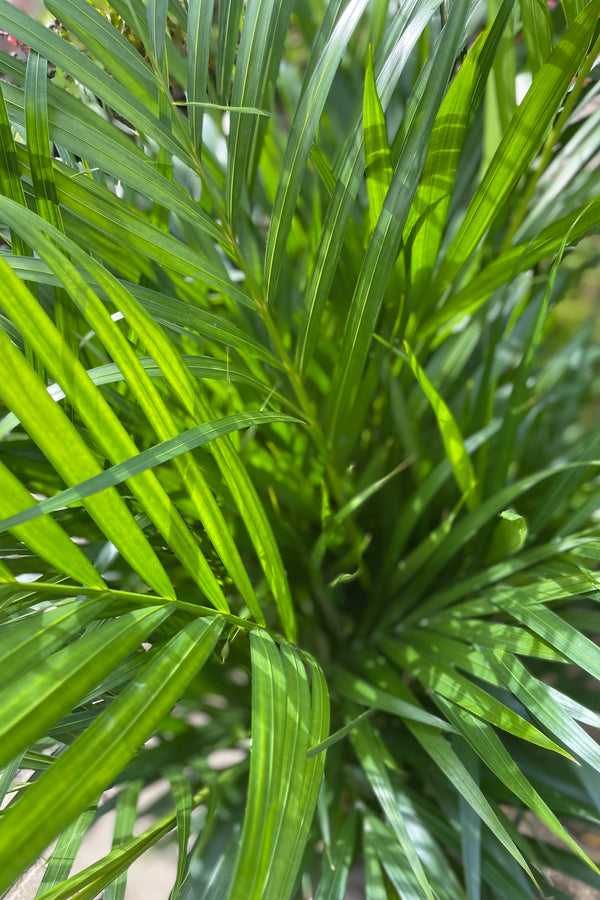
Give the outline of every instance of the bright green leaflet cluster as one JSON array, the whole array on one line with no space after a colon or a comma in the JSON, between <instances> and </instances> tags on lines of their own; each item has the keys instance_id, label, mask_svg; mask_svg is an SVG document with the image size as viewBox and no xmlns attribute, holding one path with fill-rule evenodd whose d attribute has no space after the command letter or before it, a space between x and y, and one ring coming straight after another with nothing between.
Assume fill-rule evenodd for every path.
<instances>
[{"instance_id":1,"label":"bright green leaflet cluster","mask_svg":"<svg viewBox=\"0 0 600 900\"><path fill-rule=\"evenodd\" d=\"M168 835L178 850L170 900L344 900L352 878L368 900L522 900L565 897L576 879L600 891L600 873L577 838L600 820L600 750L592 734L600 725L592 679L600 679L598 584L600 483L599 360L593 316L600 248L598 59L600 0L565 0L553 10L537 0L452 0L119 0L95 6L84 0L48 0L49 24L0 0L0 29L28 50L0 56L0 883L2 897L37 859L40 900L124 900L132 864ZM95 821L115 809L112 850L81 872L73 864ZM152 825L138 830L146 789L162 781L168 794L151 808ZM216 753L234 749L236 762L220 770Z\"/></svg>"}]
</instances>

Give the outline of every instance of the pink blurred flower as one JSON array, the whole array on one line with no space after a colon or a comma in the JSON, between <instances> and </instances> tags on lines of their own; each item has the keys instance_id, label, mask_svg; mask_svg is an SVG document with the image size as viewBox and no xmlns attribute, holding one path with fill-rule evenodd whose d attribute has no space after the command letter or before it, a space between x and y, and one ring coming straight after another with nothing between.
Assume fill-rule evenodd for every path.
<instances>
[{"instance_id":1,"label":"pink blurred flower","mask_svg":"<svg viewBox=\"0 0 600 900\"><path fill-rule=\"evenodd\" d=\"M51 17L45 7L43 0L9 0L9 2L26 13L33 18L43 22L47 21Z\"/></svg>"},{"instance_id":2,"label":"pink blurred flower","mask_svg":"<svg viewBox=\"0 0 600 900\"><path fill-rule=\"evenodd\" d=\"M45 7L43 0L9 0L9 2L33 18L45 24L52 20L52 17ZM24 44L17 40L11 35L4 31L0 31L0 50L10 55L22 59L26 58L29 48Z\"/></svg>"},{"instance_id":3,"label":"pink blurred flower","mask_svg":"<svg viewBox=\"0 0 600 900\"><path fill-rule=\"evenodd\" d=\"M28 47L15 39L12 35L2 31L0 31L0 50L12 56L22 59L26 58L28 51Z\"/></svg>"}]
</instances>

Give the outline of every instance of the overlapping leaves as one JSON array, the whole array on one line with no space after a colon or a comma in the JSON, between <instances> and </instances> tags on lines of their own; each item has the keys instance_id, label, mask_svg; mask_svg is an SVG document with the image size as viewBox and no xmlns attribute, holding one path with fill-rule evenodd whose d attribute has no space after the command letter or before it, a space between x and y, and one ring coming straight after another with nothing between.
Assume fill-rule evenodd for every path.
<instances>
[{"instance_id":1,"label":"overlapping leaves","mask_svg":"<svg viewBox=\"0 0 600 900\"><path fill-rule=\"evenodd\" d=\"M115 1L106 11L75 0L53 0L49 8L61 25L48 28L0 0L0 27L30 49L25 62L0 53L0 220L4 227L0 313L0 710L0 795L14 794L0 820L0 891L58 837L39 894L49 900L124 896L128 867L173 828L179 850L172 897L341 898L359 857L367 895L454 898L559 896L543 875L549 849L516 829L511 819L528 809L564 844L553 864L597 887L600 876L560 819L598 822L600 754L587 728L600 725L586 681L599 676L597 596L597 353L585 330L563 344L551 312L589 259L568 250L598 226L600 205L592 161L600 146L584 91L593 99L599 1L565 4L565 22L533 3L501 3L476 37L474 3L328 3ZM73 877L72 864L103 790L118 789L113 849L101 860ZM171 811L135 837L138 798L160 776L168 780ZM222 748L241 760L221 773L209 761ZM515 98L515 72L534 75L522 103ZM571 154L585 169L573 180ZM512 32L520 14L524 41Z\"/></svg>"}]
</instances>

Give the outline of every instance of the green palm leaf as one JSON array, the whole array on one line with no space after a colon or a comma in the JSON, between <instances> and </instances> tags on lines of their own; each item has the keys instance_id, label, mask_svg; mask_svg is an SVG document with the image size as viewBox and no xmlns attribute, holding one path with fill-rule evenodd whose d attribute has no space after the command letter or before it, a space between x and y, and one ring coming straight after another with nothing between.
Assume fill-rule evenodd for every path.
<instances>
[{"instance_id":1,"label":"green palm leaf","mask_svg":"<svg viewBox=\"0 0 600 900\"><path fill-rule=\"evenodd\" d=\"M311 690L304 663L295 651L282 645L281 651L267 634L255 632L250 635L253 670L253 743L247 803L239 853L228 897L277 897L288 896L295 882L307 834L314 812L324 761L324 753L307 760L307 750L326 736L329 718L326 688L320 671L311 660L306 659L313 681Z\"/></svg>"},{"instance_id":2,"label":"green palm leaf","mask_svg":"<svg viewBox=\"0 0 600 900\"><path fill-rule=\"evenodd\" d=\"M41 851L60 830L70 823L81 807L95 799L99 791L107 786L144 740L148 738L210 654L223 627L219 621L198 619L176 635L114 703L20 800L0 820L0 858L2 862L1 887L7 887L17 873ZM71 789L67 798L63 793L64 777L62 772L67 772ZM35 840L32 840L31 822L35 822Z\"/></svg>"},{"instance_id":3,"label":"green palm leaf","mask_svg":"<svg viewBox=\"0 0 600 900\"><path fill-rule=\"evenodd\" d=\"M593 316L600 199L595 161L599 148L596 74L598 1L570 0L550 12L530 0L440 6L437 0L252 0L171 2L50 0L47 23L0 0L0 193L0 841L0 893L6 892L51 843L38 895L45 900L123 900L130 867L170 834L175 853L171 900L341 898L354 886L369 900L434 897L444 900L562 896L544 875L549 867L598 889L600 874L574 836L597 825L600 771L593 679L600 677L597 600L600 359ZM76 859L113 809L111 850L81 872ZM536 819L552 836L528 837L522 824ZM141 788L166 790L156 803Z\"/></svg>"}]
</instances>

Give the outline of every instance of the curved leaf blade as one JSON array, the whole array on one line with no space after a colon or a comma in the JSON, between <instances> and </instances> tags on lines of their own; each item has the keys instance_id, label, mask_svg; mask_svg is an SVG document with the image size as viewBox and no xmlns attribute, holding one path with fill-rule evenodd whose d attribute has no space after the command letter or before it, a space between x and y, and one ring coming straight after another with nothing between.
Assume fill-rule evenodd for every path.
<instances>
[{"instance_id":1,"label":"curved leaf blade","mask_svg":"<svg viewBox=\"0 0 600 900\"><path fill-rule=\"evenodd\" d=\"M439 274L439 284L447 284L452 282L472 254L496 215L524 172L528 169L561 105L566 92L588 50L588 44L600 11L600 1L591 0L572 23L543 66L539 69L525 98L514 114L481 184L471 202L459 229L450 246Z\"/></svg>"},{"instance_id":2,"label":"curved leaf blade","mask_svg":"<svg viewBox=\"0 0 600 900\"><path fill-rule=\"evenodd\" d=\"M0 393L9 408L15 412L29 433L68 483L78 483L86 478L100 473L100 467L87 446L61 408L50 398L42 382L4 333L0 329ZM160 596L173 597L173 589L164 569L118 493L113 487L107 494L86 500L86 507L107 538L111 540L133 567ZM0 270L5 272L5 285L10 289L12 299L22 302L21 310L27 309L33 300L25 287L0 258ZM36 334L38 341L45 332Z\"/></svg>"},{"instance_id":3,"label":"curved leaf blade","mask_svg":"<svg viewBox=\"0 0 600 900\"><path fill-rule=\"evenodd\" d=\"M0 767L20 751L24 750L74 707L114 669L115 665L136 649L147 636L166 619L171 610L151 607L143 610L130 612L113 621L92 630L36 666L16 682L0 692Z\"/></svg>"},{"instance_id":4,"label":"curved leaf blade","mask_svg":"<svg viewBox=\"0 0 600 900\"><path fill-rule=\"evenodd\" d=\"M67 489L20 512L0 521L0 533L68 505L92 496L165 462L169 461L182 454L240 429L275 422L300 422L300 420L274 413L257 411L253 412L238 413L213 422L209 422L186 431L138 454L73 487Z\"/></svg>"},{"instance_id":5,"label":"curved leaf blade","mask_svg":"<svg viewBox=\"0 0 600 900\"><path fill-rule=\"evenodd\" d=\"M43 777L29 787L0 820L0 890L6 888L62 829L106 788L132 757L138 748L153 732L212 652L224 625L216 618L209 621L198 619L176 634L137 678L61 757L57 759Z\"/></svg>"},{"instance_id":6,"label":"curved leaf blade","mask_svg":"<svg viewBox=\"0 0 600 900\"><path fill-rule=\"evenodd\" d=\"M265 254L264 275L268 302L273 304L296 204L318 123L334 77L348 43L367 5L367 0L350 0L339 19L313 70L310 82L305 88L295 114L290 138L286 148L270 223Z\"/></svg>"},{"instance_id":7,"label":"curved leaf blade","mask_svg":"<svg viewBox=\"0 0 600 900\"><path fill-rule=\"evenodd\" d=\"M312 689L303 662L297 651L282 644L281 651L267 632L252 631L250 635L252 659L252 748L248 794L239 852L227 900L247 899L280 900L291 896L315 809L326 754L307 759L307 751L327 736L329 720L327 688L319 668L309 657L304 657L311 671Z\"/></svg>"}]
</instances>

